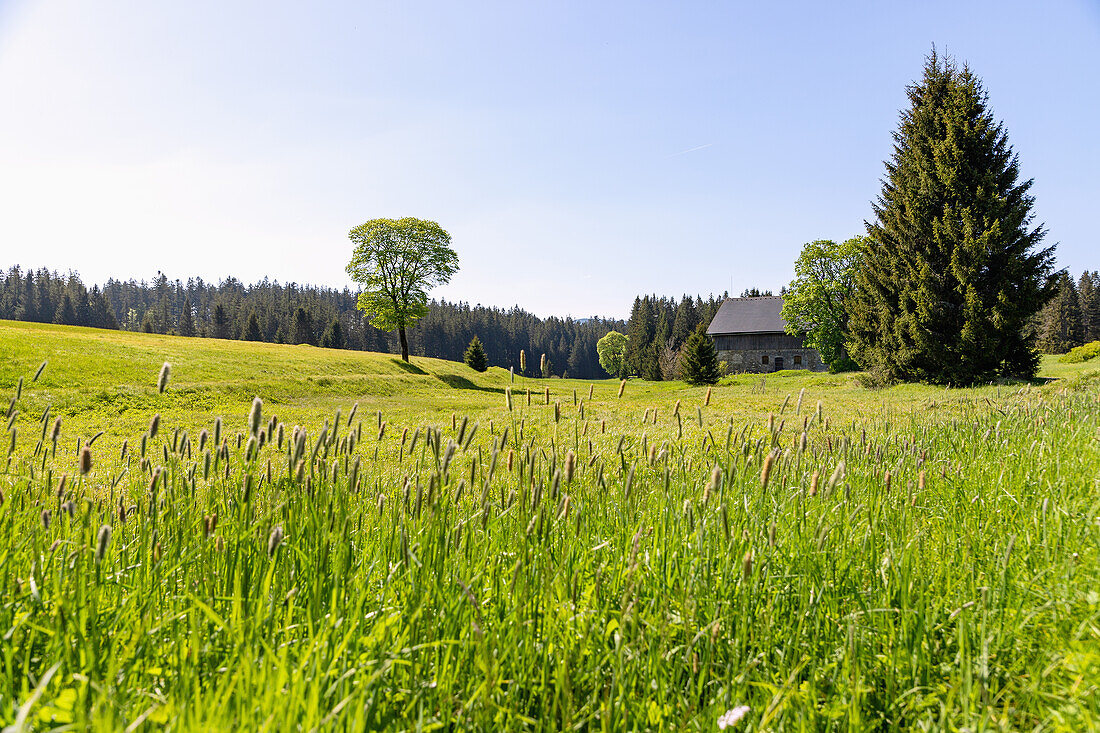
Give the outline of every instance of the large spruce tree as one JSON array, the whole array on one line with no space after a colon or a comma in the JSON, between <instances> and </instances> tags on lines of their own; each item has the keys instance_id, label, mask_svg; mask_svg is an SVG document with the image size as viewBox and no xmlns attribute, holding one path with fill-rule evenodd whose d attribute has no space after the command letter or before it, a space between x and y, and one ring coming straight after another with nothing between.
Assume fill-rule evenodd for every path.
<instances>
[{"instance_id":1,"label":"large spruce tree","mask_svg":"<svg viewBox=\"0 0 1100 733\"><path fill-rule=\"evenodd\" d=\"M966 385L1002 376L1032 377L1039 366L1033 318L1054 293L1053 247L1038 248L1046 232L1042 226L1033 226L1031 180L1019 181L1019 165L1003 124L994 119L981 80L966 67L931 52L921 81L907 88L910 108L902 112L892 158L886 164L887 175L876 204L850 314L851 354L864 368L877 367L892 379Z\"/></svg>"}]
</instances>

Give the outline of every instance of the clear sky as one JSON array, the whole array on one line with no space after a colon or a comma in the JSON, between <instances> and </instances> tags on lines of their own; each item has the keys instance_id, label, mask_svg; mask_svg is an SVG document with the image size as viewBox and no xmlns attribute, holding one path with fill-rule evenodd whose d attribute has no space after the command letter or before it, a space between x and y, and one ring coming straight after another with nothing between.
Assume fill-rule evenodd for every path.
<instances>
[{"instance_id":1,"label":"clear sky","mask_svg":"<svg viewBox=\"0 0 1100 733\"><path fill-rule=\"evenodd\" d=\"M1100 1L862 2L425 2L361 3L36 1L0 0L0 263L77 270L87 283L135 277L272 279L344 286L350 228L370 218L412 216L436 220L451 233L463 270L437 295L487 305L520 305L539 314L627 316L634 294L736 293L749 286L776 289L789 280L802 242L860 234L878 189L907 84L917 78L932 44L966 62L984 79L995 114L1006 123L1025 177L1034 177L1038 217L1058 246L1058 264L1074 272L1100 267L1096 211L1100 200Z\"/></svg>"}]
</instances>

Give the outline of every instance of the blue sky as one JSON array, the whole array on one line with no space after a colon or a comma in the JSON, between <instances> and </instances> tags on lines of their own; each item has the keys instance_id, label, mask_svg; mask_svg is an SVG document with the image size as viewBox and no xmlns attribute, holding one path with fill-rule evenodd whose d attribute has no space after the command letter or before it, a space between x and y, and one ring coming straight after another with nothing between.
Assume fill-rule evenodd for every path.
<instances>
[{"instance_id":1,"label":"blue sky","mask_svg":"<svg viewBox=\"0 0 1100 733\"><path fill-rule=\"evenodd\" d=\"M907 84L917 78L932 44L966 62L981 76L1022 163L1062 268L1100 268L1100 238L1093 213L1100 198L1100 146L1095 139L1100 103L1100 2L742 3L526 3L37 2L0 2L0 262L78 270L87 282L136 277L263 278L344 286L350 228L370 218L412 216L436 220L450 232L463 269L438 296L549 314L626 316L635 293L718 293L756 286L776 289L789 280L802 242L860 234L878 189Z\"/></svg>"}]
</instances>

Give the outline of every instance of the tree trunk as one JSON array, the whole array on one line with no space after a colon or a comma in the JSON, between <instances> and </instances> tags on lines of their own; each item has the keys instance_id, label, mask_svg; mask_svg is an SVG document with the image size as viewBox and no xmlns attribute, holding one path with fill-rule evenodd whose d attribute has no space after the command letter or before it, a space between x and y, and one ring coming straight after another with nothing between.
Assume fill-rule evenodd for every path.
<instances>
[{"instance_id":1,"label":"tree trunk","mask_svg":"<svg viewBox=\"0 0 1100 733\"><path fill-rule=\"evenodd\" d=\"M400 326L398 330L401 349L402 358L405 362L409 362L409 358L408 343L406 333L404 326Z\"/></svg>"}]
</instances>

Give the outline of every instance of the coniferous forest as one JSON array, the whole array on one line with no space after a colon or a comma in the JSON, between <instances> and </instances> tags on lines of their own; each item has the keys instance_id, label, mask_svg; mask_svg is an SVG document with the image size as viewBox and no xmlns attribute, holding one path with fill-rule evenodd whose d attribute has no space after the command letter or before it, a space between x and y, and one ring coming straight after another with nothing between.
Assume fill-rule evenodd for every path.
<instances>
[{"instance_id":1,"label":"coniferous forest","mask_svg":"<svg viewBox=\"0 0 1100 733\"><path fill-rule=\"evenodd\" d=\"M76 273L62 274L45 269L26 270L14 265L0 282L0 319L19 320L186 336L248 340L394 353L399 351L395 333L374 329L356 308L356 292L266 280L249 285L230 277L214 285L199 278L171 281L161 272L152 282L109 279L105 285L88 288ZM472 338L478 335L491 365L519 369L519 351L526 351L528 376L537 376L544 353L547 360L547 376L602 378L608 376L598 364L596 342L611 329L630 334L640 346L631 352L635 373L660 379L657 359L670 342L677 348L699 323L709 323L722 298L684 297L680 300L647 296L636 299L630 322L600 318L577 319L554 317L540 318L517 306L509 309L432 300L428 314L409 333L411 354L461 361Z\"/></svg>"},{"instance_id":2,"label":"coniferous forest","mask_svg":"<svg viewBox=\"0 0 1100 733\"><path fill-rule=\"evenodd\" d=\"M0 281L0 319L18 320L198 337L234 339L400 353L395 333L373 328L356 308L356 294L352 291L266 280L249 285L230 277L214 285L196 277L183 282L159 274L152 282L109 279L105 285L86 287L77 273L62 274L45 269L26 270L14 265ZM725 296L671 298L652 295L635 297L629 319L538 317L517 306L507 309L431 300L428 315L409 331L411 354L460 361L475 334L480 339L491 366L519 369L519 350L527 351L527 376L538 376L542 354L547 355L547 375L591 379L608 377L597 361L596 342L611 329L630 336L626 354L628 373L655 381L679 376L670 366L695 327L710 322ZM1076 346L1100 339L1100 273L1085 271L1077 281L1062 272L1057 294L1040 313L1035 324L1044 353L1063 353ZM742 292L742 297L772 292L753 289Z\"/></svg>"}]
</instances>

